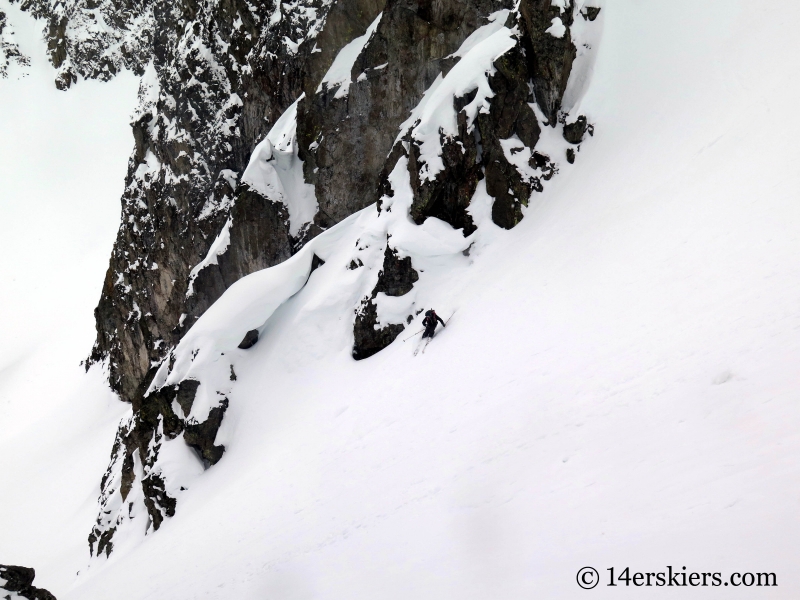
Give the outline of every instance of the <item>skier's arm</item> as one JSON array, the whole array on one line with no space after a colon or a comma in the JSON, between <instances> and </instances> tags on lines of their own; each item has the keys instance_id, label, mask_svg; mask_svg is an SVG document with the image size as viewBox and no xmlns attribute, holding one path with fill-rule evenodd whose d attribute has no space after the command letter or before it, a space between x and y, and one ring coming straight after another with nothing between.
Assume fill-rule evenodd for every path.
<instances>
[{"instance_id":1,"label":"skier's arm","mask_svg":"<svg viewBox=\"0 0 800 600\"><path fill-rule=\"evenodd\" d=\"M437 318L438 320L442 325L444 327L446 326L444 320L443 322L442 318L437 315Z\"/></svg>"}]
</instances>

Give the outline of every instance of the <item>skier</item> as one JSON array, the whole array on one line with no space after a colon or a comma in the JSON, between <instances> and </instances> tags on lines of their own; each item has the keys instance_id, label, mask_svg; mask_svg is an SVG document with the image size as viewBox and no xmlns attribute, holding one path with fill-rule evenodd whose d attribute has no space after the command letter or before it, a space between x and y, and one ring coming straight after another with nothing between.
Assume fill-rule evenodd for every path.
<instances>
[{"instance_id":1,"label":"skier","mask_svg":"<svg viewBox=\"0 0 800 600\"><path fill-rule=\"evenodd\" d=\"M435 330L437 326L437 320L445 327L445 322L436 313L434 309L426 311L423 321L423 326L426 328L421 338L433 338Z\"/></svg>"}]
</instances>

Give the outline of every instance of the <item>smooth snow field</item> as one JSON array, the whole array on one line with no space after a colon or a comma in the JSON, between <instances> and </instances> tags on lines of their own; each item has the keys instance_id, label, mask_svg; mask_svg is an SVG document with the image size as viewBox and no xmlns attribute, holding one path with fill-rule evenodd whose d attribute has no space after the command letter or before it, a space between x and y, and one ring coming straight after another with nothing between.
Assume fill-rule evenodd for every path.
<instances>
[{"instance_id":1,"label":"smooth snow field","mask_svg":"<svg viewBox=\"0 0 800 600\"><path fill-rule=\"evenodd\" d=\"M81 142L84 193L42 202L21 192L2 170L0 200L3 222L0 400L0 563L35 566L38 584L63 599L508 600L539 598L800 598L800 488L800 121L800 4L791 0L607 1L594 74L578 109L595 125L595 135L534 200L515 230L482 228L485 242L456 269L429 267L436 277L421 278L418 301L453 319L417 357L410 329L385 351L357 363L351 358L353 302L345 286L353 237L373 207L339 225L323 267L269 318L256 347L232 355L238 377L218 440L228 448L219 464L193 477L172 518L153 534L127 537L108 560L89 560L86 538L96 515L96 500L117 424L127 409L104 388L99 370L83 375L76 365L92 347L92 320L115 230L125 165L132 142L126 122L136 96L133 77L104 86L86 82L48 101L63 107L78 92L105 108L113 141ZM668 568L703 573L776 573L778 587L608 587L608 571L665 572ZM9 80L0 82L3 169L17 163L34 186L53 172L48 132L41 131L36 144L8 144L10 95L28 93ZM40 214L66 209L76 220L35 241ZM66 115L58 127L88 126L100 114L86 107ZM575 582L578 570L588 565L600 571L601 585L586 591ZM24 284L13 287L7 279L24 257L32 256ZM474 211L487 201L477 193Z\"/></svg>"}]
</instances>

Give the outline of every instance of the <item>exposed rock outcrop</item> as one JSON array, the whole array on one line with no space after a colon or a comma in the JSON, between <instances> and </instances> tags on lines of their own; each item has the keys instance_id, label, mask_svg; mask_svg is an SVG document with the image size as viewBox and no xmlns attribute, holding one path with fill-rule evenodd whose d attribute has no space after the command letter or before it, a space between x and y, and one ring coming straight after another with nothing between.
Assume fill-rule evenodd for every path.
<instances>
[{"instance_id":1,"label":"exposed rock outcrop","mask_svg":"<svg viewBox=\"0 0 800 600\"><path fill-rule=\"evenodd\" d=\"M409 292L419 277L418 273L413 267L410 257L399 257L396 251L387 243L384 254L383 264L378 276L378 280L369 297L364 298L358 310L354 326L354 345L352 354L357 361L373 355L389 345L405 327L400 324L389 324L383 327L379 326L375 300L378 294L382 293L388 296L401 296Z\"/></svg>"},{"instance_id":2,"label":"exposed rock outcrop","mask_svg":"<svg viewBox=\"0 0 800 600\"><path fill-rule=\"evenodd\" d=\"M254 329L247 332L247 333L238 347L241 349L248 349L254 346L258 342L259 336L258 330Z\"/></svg>"},{"instance_id":3,"label":"exposed rock outcrop","mask_svg":"<svg viewBox=\"0 0 800 600\"><path fill-rule=\"evenodd\" d=\"M188 379L175 386L165 386L150 394L145 393L151 377L143 383L143 391L135 397L132 408L132 416L120 425L112 450L109 467L101 480L100 512L88 540L92 555L110 555L113 549L113 536L125 517L130 519L134 508L129 496L140 497L146 511L147 529L157 530L165 518L175 515L176 499L167 491L167 483L158 463L163 443L181 437L207 468L221 460L225 447L214 443L228 403L227 398L222 398L219 406L211 410L207 418L201 422L189 417L200 382ZM131 492L136 485L140 486L141 494ZM121 503L123 510L115 510Z\"/></svg>"},{"instance_id":4,"label":"exposed rock outcrop","mask_svg":"<svg viewBox=\"0 0 800 600\"><path fill-rule=\"evenodd\" d=\"M50 60L57 70L55 84L60 89L66 89L76 82L79 75L86 78L109 80L126 67L140 76L149 61L155 28L155 12L159 7L151 0L136 3L129 0L68 0L64 3L50 0L22 0L21 5L24 10L45 21L44 35Z\"/></svg>"},{"instance_id":5,"label":"exposed rock outcrop","mask_svg":"<svg viewBox=\"0 0 800 600\"><path fill-rule=\"evenodd\" d=\"M34 587L33 582L35 578L35 569L18 566L0 565L0 598L13 600L17 598L23 598L29 600L56 600L55 596L45 589Z\"/></svg>"},{"instance_id":6,"label":"exposed rock outcrop","mask_svg":"<svg viewBox=\"0 0 800 600\"><path fill-rule=\"evenodd\" d=\"M385 166L386 157L395 141L399 127L442 71L451 67L455 59L449 58L490 13L513 5L509 0L437 1L388 0L373 34L366 40L350 71L348 87L323 85L321 90L306 88L306 98L298 124L298 139L306 180L315 185L320 210L315 221L320 227L326 227L374 202L378 179Z\"/></svg>"},{"instance_id":7,"label":"exposed rock outcrop","mask_svg":"<svg viewBox=\"0 0 800 600\"><path fill-rule=\"evenodd\" d=\"M519 23L525 34L521 38L530 71L537 103L551 125L555 125L577 52L571 36L571 29L575 14L575 0L570 0L562 3L549 0L523 0L519 6L520 19Z\"/></svg>"},{"instance_id":8,"label":"exposed rock outcrop","mask_svg":"<svg viewBox=\"0 0 800 600\"><path fill-rule=\"evenodd\" d=\"M593 129L588 123L586 117L581 115L572 123L566 124L564 125L563 134L565 140L572 144L579 144L582 142L587 131L591 133Z\"/></svg>"}]
</instances>

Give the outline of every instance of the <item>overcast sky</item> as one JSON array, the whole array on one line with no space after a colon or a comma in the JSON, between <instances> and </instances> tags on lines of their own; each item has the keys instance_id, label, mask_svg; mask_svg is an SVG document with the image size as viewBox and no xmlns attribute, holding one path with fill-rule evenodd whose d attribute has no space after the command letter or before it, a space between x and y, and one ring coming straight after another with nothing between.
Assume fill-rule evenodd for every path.
<instances>
[{"instance_id":1,"label":"overcast sky","mask_svg":"<svg viewBox=\"0 0 800 600\"><path fill-rule=\"evenodd\" d=\"M136 100L137 78L126 72L109 84L82 80L68 92L57 91L53 83L55 70L47 63L41 25L4 0L0 0L0 8L8 14L23 52L32 58L31 68L12 67L9 79L0 80L0 335L0 394L3 383L2 371L56 338L71 337L73 351L84 356L89 352L94 332L92 311L98 299L117 227L125 173L133 142L128 121ZM77 357L71 351L70 362Z\"/></svg>"}]
</instances>

